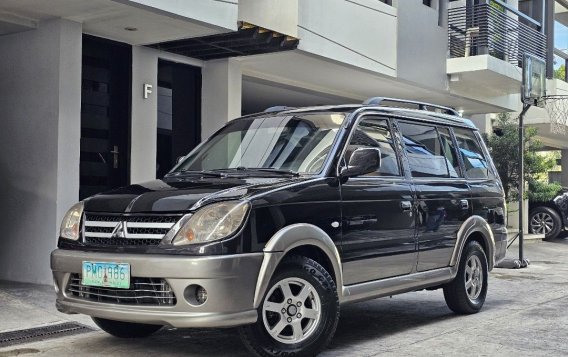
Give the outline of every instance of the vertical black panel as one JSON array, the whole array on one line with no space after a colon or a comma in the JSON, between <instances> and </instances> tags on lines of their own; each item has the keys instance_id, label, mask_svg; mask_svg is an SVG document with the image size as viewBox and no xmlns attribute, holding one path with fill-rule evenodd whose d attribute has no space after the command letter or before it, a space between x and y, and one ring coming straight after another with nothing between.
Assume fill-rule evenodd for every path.
<instances>
[{"instance_id":1,"label":"vertical black panel","mask_svg":"<svg viewBox=\"0 0 568 357\"><path fill-rule=\"evenodd\" d=\"M177 157L185 155L195 147L201 141L201 69L197 67L159 60L158 77L159 93L158 106L159 114L157 140L157 177L161 177L174 166Z\"/></svg>"},{"instance_id":2,"label":"vertical black panel","mask_svg":"<svg viewBox=\"0 0 568 357\"><path fill-rule=\"evenodd\" d=\"M80 176L80 199L114 188L126 185L128 181L130 105L131 59L131 46L90 36L83 35L81 114Z\"/></svg>"}]
</instances>

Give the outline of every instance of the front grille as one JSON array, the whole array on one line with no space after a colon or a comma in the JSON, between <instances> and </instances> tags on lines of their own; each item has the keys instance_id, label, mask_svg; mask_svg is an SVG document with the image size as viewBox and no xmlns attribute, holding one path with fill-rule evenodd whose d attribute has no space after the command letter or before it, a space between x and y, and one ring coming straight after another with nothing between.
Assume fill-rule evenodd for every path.
<instances>
[{"instance_id":1,"label":"front grille","mask_svg":"<svg viewBox=\"0 0 568 357\"><path fill-rule=\"evenodd\" d=\"M86 286L81 283L81 274L73 273L70 277L66 290L67 294L73 297L96 302L130 305L172 306L176 304L176 298L174 293L166 280L159 278L147 278L131 277L130 286L128 289Z\"/></svg>"},{"instance_id":2,"label":"front grille","mask_svg":"<svg viewBox=\"0 0 568 357\"><path fill-rule=\"evenodd\" d=\"M107 214L85 213L84 222L84 239L85 243L93 245L124 246L157 245L181 217L181 215L131 215L117 214L115 215Z\"/></svg>"},{"instance_id":3,"label":"front grille","mask_svg":"<svg viewBox=\"0 0 568 357\"><path fill-rule=\"evenodd\" d=\"M116 238L109 238L89 237L85 237L85 243L92 245L118 246L150 246L157 245L162 241L159 239L138 239Z\"/></svg>"}]
</instances>

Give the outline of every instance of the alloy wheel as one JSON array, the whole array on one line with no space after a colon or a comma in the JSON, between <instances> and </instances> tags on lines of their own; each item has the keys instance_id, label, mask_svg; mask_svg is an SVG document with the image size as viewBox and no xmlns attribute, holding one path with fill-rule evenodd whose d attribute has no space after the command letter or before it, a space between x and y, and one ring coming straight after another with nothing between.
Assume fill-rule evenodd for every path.
<instances>
[{"instance_id":1,"label":"alloy wheel","mask_svg":"<svg viewBox=\"0 0 568 357\"><path fill-rule=\"evenodd\" d=\"M270 336L281 343L288 344L295 344L303 341L310 337L315 330L321 318L321 301L315 288L310 283L303 279L299 278L286 278L275 284L267 294L262 306L262 314L264 325Z\"/></svg>"},{"instance_id":2,"label":"alloy wheel","mask_svg":"<svg viewBox=\"0 0 568 357\"><path fill-rule=\"evenodd\" d=\"M481 263L480 259L475 255L471 255L468 260L465 267L465 286L468 297L472 301L477 299L482 291L484 280L483 272Z\"/></svg>"},{"instance_id":3,"label":"alloy wheel","mask_svg":"<svg viewBox=\"0 0 568 357\"><path fill-rule=\"evenodd\" d=\"M549 214L545 212L538 212L531 218L530 225L532 232L538 234L547 234L553 230L554 226L554 222L553 217Z\"/></svg>"}]
</instances>

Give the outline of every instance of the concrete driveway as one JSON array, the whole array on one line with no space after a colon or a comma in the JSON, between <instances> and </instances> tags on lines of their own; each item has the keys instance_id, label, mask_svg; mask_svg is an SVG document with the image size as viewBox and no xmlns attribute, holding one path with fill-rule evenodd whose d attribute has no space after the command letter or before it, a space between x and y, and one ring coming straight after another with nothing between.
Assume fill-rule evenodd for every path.
<instances>
[{"instance_id":1,"label":"concrete driveway","mask_svg":"<svg viewBox=\"0 0 568 357\"><path fill-rule=\"evenodd\" d=\"M525 246L526 255L532 262L528 269L516 270L496 269L491 273L488 297L482 312L468 316L456 316L446 307L441 291L421 291L342 307L339 327L331 345L321 356L492 356L510 356L514 354L526 356L553 356L568 355L568 342L566 332L568 319L568 238L555 241L529 244ZM242 346L235 330L210 329L206 330L184 330L166 329L149 338L136 340L122 340L111 337L98 330L73 336L49 339L44 341L17 345L0 349L0 356L30 355L63 356L123 356L132 355L189 356L249 356L248 352ZM0 283L0 332L71 320L94 326L87 317L61 315L53 309L53 294L50 287L5 283ZM517 247L513 246L508 253L512 256L517 255Z\"/></svg>"}]
</instances>

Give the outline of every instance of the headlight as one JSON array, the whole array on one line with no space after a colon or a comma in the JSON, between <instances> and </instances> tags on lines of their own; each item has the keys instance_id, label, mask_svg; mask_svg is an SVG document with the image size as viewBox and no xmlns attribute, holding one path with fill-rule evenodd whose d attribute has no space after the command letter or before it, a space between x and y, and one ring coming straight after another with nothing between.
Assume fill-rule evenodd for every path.
<instances>
[{"instance_id":1,"label":"headlight","mask_svg":"<svg viewBox=\"0 0 568 357\"><path fill-rule=\"evenodd\" d=\"M249 203L240 201L227 201L208 205L200 209L194 214L188 218L177 233L172 241L173 245L182 245L204 243L222 239L228 237L236 232L243 222L249 209Z\"/></svg>"},{"instance_id":2,"label":"headlight","mask_svg":"<svg viewBox=\"0 0 568 357\"><path fill-rule=\"evenodd\" d=\"M78 240L80 235L80 228L81 218L83 211L83 202L79 202L71 207L64 217L61 224L60 231L60 237L73 240Z\"/></svg>"}]
</instances>

